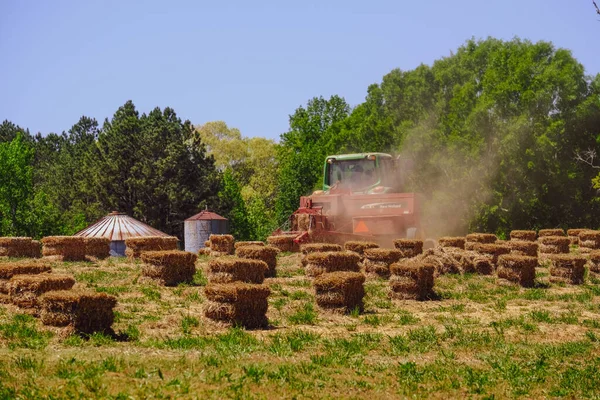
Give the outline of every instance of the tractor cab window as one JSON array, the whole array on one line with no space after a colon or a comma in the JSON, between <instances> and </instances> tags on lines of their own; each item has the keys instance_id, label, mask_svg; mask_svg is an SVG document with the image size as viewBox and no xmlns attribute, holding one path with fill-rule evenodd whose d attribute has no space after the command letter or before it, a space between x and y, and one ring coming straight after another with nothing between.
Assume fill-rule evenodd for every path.
<instances>
[{"instance_id":1,"label":"tractor cab window","mask_svg":"<svg viewBox=\"0 0 600 400\"><path fill-rule=\"evenodd\" d=\"M336 184L341 188L346 188L354 191L358 191L373 185L379 181L379 177L376 168L375 160L362 159L357 160L337 160L328 165L327 179L326 184L332 186Z\"/></svg>"}]
</instances>

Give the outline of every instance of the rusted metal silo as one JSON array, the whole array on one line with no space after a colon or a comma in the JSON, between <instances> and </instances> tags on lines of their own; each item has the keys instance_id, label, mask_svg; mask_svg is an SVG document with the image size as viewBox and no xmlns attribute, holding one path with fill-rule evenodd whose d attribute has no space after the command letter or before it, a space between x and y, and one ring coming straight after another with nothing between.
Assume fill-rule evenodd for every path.
<instances>
[{"instance_id":1,"label":"rusted metal silo","mask_svg":"<svg viewBox=\"0 0 600 400\"><path fill-rule=\"evenodd\" d=\"M204 244L209 238L211 234L224 234L228 233L228 219L207 210L205 210L189 218L184 221L185 251L197 253L199 249L204 248Z\"/></svg>"}]
</instances>

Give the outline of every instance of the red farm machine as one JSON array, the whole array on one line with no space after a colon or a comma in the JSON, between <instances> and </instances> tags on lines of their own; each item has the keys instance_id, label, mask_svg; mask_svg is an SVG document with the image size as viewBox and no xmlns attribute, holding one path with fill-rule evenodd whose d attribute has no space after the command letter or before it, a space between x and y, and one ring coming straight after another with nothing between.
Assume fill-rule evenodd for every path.
<instances>
[{"instance_id":1,"label":"red farm machine","mask_svg":"<svg viewBox=\"0 0 600 400\"><path fill-rule=\"evenodd\" d=\"M327 156L324 165L323 190L315 191L312 195L300 197L300 207L289 218L289 231L277 230L274 235L293 235L297 244L313 242L343 243L350 240L374 241L383 246L391 246L394 239L403 238L423 238L420 225L419 208L420 203L418 194L403 192L405 178L411 167L411 160L396 158L384 153L362 153Z\"/></svg>"}]
</instances>

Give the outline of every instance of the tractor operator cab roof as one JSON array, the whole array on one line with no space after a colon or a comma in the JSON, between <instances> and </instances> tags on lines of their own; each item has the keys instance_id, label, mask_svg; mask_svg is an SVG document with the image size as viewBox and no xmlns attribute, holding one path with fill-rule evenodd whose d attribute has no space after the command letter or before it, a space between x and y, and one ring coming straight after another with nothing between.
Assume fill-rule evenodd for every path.
<instances>
[{"instance_id":1,"label":"tractor operator cab roof","mask_svg":"<svg viewBox=\"0 0 600 400\"><path fill-rule=\"evenodd\" d=\"M326 161L333 160L331 161L337 160L341 161L350 160L355 160L367 158L392 158L391 154L384 153L375 152L371 153L360 153L346 154L326 156Z\"/></svg>"}]
</instances>

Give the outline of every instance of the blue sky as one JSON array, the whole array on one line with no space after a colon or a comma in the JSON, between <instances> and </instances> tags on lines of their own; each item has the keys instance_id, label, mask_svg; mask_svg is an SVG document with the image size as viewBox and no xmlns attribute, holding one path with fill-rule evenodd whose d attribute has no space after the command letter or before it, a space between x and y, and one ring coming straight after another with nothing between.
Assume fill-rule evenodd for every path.
<instances>
[{"instance_id":1,"label":"blue sky","mask_svg":"<svg viewBox=\"0 0 600 400\"><path fill-rule=\"evenodd\" d=\"M288 128L288 115L312 97L339 94L354 106L363 101L369 84L377 82L393 68L410 69L448 55L471 37L511 39L516 36L534 41L551 41L558 47L570 48L589 74L600 73L600 17L595 14L591 0L513 0L403 1L399 0L343 1L231 1L214 2L186 0L156 1L86 1L0 0L0 120L7 119L36 133L60 132L69 129L83 114L102 121L130 98L143 113L157 106L174 108L180 117L196 124L222 119L245 135L276 138Z\"/></svg>"}]
</instances>

